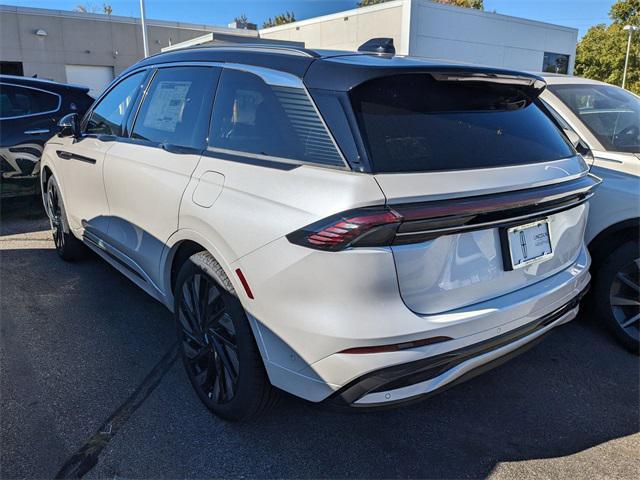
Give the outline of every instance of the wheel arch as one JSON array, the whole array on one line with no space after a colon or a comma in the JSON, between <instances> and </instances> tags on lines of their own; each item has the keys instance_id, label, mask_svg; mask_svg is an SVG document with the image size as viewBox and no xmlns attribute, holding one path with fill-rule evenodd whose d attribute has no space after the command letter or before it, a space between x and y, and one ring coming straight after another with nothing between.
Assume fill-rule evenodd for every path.
<instances>
[{"instance_id":1,"label":"wheel arch","mask_svg":"<svg viewBox=\"0 0 640 480\"><path fill-rule=\"evenodd\" d=\"M162 261L163 280L165 293L166 303L169 308L173 311L173 294L175 287L175 283L180 269L189 257L196 253L203 251L207 251L216 261L220 265L236 291L237 292L244 292L238 280L233 274L231 266L227 261L225 255L211 242L204 236L193 230L182 229L173 234L167 242ZM243 303L242 294L238 296Z\"/></svg>"},{"instance_id":2,"label":"wheel arch","mask_svg":"<svg viewBox=\"0 0 640 480\"><path fill-rule=\"evenodd\" d=\"M601 232L590 242L588 246L592 259L594 272L598 270L610 252L619 246L629 241L636 241L640 240L640 218L631 218L611 225Z\"/></svg>"}]
</instances>

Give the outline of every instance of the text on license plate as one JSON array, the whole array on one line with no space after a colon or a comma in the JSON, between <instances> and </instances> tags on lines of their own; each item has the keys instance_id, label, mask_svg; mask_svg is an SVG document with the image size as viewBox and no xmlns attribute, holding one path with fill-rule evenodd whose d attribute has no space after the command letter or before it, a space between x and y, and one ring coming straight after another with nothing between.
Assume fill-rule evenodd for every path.
<instances>
[{"instance_id":1,"label":"text on license plate","mask_svg":"<svg viewBox=\"0 0 640 480\"><path fill-rule=\"evenodd\" d=\"M547 219L543 219L532 223L517 226L506 229L506 238L508 245L512 269L521 268L532 263L542 261L549 258L553 255L550 236L549 224Z\"/></svg>"}]
</instances>

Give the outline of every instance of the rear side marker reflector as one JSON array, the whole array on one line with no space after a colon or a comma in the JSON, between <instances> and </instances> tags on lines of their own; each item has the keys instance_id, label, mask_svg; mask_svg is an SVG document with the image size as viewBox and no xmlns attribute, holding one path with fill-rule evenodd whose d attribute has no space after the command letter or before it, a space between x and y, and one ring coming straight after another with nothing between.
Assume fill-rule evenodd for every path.
<instances>
[{"instance_id":1,"label":"rear side marker reflector","mask_svg":"<svg viewBox=\"0 0 640 480\"><path fill-rule=\"evenodd\" d=\"M241 270L239 268L235 270L235 271L247 295L250 299L254 299L254 298L253 294L245 277Z\"/></svg>"},{"instance_id":2,"label":"rear side marker reflector","mask_svg":"<svg viewBox=\"0 0 640 480\"><path fill-rule=\"evenodd\" d=\"M416 348L452 340L452 337L440 336L425 339L389 345L374 346L350 348L337 353L348 354L367 354L376 353L393 352Z\"/></svg>"}]
</instances>

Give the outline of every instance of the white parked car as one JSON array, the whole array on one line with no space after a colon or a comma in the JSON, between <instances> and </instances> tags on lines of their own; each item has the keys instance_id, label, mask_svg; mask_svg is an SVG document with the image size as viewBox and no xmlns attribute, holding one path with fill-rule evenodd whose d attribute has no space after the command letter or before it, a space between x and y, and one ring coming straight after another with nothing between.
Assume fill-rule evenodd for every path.
<instances>
[{"instance_id":1,"label":"white parked car","mask_svg":"<svg viewBox=\"0 0 640 480\"><path fill-rule=\"evenodd\" d=\"M562 125L578 135L582 148L591 149L592 172L605 181L590 201L591 208L587 227L586 238L593 260L593 300L600 317L625 346L636 352L639 348L640 328L640 98L624 89L601 82L568 76L544 74L548 87L541 97Z\"/></svg>"},{"instance_id":2,"label":"white parked car","mask_svg":"<svg viewBox=\"0 0 640 480\"><path fill-rule=\"evenodd\" d=\"M311 401L354 407L384 406L416 399L441 390L509 358L577 315L579 299L589 284L589 256L583 240L591 194L599 182L559 129L534 101L545 85L538 76L511 71L446 64L384 54L335 52L264 46L260 47L204 47L162 54L140 61L115 80L80 123L74 115L64 119L61 134L46 145L42 162L43 191L57 249L63 259L75 259L85 245L174 312L181 351L189 378L203 403L223 419L244 419L264 409L279 388Z\"/></svg>"}]
</instances>

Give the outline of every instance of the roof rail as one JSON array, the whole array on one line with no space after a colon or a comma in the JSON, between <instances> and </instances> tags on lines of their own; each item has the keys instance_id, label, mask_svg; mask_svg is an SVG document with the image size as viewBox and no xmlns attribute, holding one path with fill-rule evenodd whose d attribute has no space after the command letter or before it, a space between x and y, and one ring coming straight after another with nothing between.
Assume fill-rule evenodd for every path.
<instances>
[{"instance_id":1,"label":"roof rail","mask_svg":"<svg viewBox=\"0 0 640 480\"><path fill-rule=\"evenodd\" d=\"M207 49L211 49L231 51L244 50L249 50L259 52L279 53L314 58L319 58L320 56L317 52L301 47L291 45L277 44L244 43L239 44L228 43L228 44L200 45L186 48L183 50Z\"/></svg>"}]
</instances>

